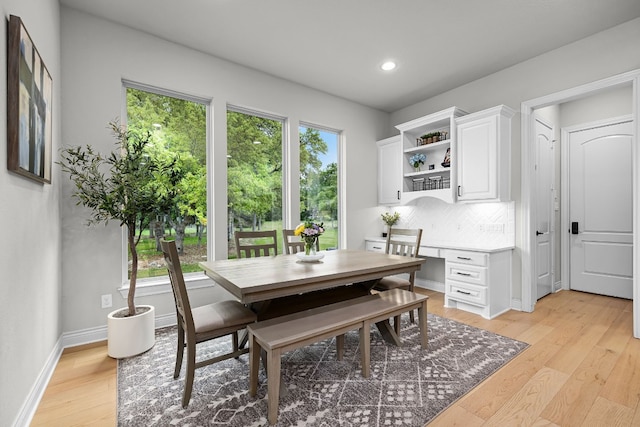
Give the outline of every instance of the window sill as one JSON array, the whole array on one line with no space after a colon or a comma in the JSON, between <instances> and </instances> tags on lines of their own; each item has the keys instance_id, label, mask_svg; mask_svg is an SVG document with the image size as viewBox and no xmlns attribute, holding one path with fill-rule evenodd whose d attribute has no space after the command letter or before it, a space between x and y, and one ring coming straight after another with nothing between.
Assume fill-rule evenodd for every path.
<instances>
[{"instance_id":1,"label":"window sill","mask_svg":"<svg viewBox=\"0 0 640 427\"><path fill-rule=\"evenodd\" d=\"M168 276L138 280L136 287L136 297L142 297L167 293L172 293L171 284ZM208 287L212 287L214 283L213 281L202 273L194 273L190 274L185 274L184 277L185 283L188 290ZM127 282L117 289L120 293L122 297L126 299L128 295L129 283Z\"/></svg>"}]
</instances>

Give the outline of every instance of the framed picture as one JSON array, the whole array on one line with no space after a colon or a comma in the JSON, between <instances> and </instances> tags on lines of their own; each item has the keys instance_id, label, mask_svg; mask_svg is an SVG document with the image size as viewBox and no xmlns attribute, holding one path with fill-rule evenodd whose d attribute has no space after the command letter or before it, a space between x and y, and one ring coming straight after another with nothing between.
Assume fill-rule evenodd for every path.
<instances>
[{"instance_id":1,"label":"framed picture","mask_svg":"<svg viewBox=\"0 0 640 427\"><path fill-rule=\"evenodd\" d=\"M52 79L22 21L19 17L11 15L9 21L7 71L7 148L8 170L43 183L51 183L52 135Z\"/></svg>"}]
</instances>

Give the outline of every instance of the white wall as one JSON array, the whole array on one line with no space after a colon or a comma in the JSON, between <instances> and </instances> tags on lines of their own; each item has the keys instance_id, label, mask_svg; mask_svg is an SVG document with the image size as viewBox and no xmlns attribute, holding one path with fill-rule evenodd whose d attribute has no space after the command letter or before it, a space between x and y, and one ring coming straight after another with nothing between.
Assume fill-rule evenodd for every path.
<instances>
[{"instance_id":1,"label":"white wall","mask_svg":"<svg viewBox=\"0 0 640 427\"><path fill-rule=\"evenodd\" d=\"M468 112L474 112L501 104L505 104L519 111L522 102L632 70L640 68L640 50L637 45L640 38L640 18L639 18L531 59L504 70L393 113L391 117L391 125L383 137L398 134L392 126L453 106L457 106ZM516 206L516 248L513 259L512 295L514 299L519 300L522 294L521 265L521 234L520 221L522 213L520 192L521 180L520 162L521 152L521 131L520 114L515 115L512 122L511 194Z\"/></svg>"},{"instance_id":2,"label":"white wall","mask_svg":"<svg viewBox=\"0 0 640 427\"><path fill-rule=\"evenodd\" d=\"M51 184L41 184L7 172L7 139L6 118L7 111L6 60L7 32L9 15L15 15L21 18L53 79L53 149L55 153L60 145L60 90L61 86L60 69L59 8L57 0L0 0L0 8L3 18L0 39L2 48L0 72L0 148L0 222L3 226L3 242L0 248L0 326L0 427L15 423L27 396L60 337L62 310L60 306L61 272L59 198L60 180L58 168L53 167Z\"/></svg>"},{"instance_id":3,"label":"white wall","mask_svg":"<svg viewBox=\"0 0 640 427\"><path fill-rule=\"evenodd\" d=\"M297 121L303 121L344 131L346 157L341 159L346 172L345 200L349 214L344 224L347 248L364 248L364 237L372 226L379 226L376 183L376 140L388 125L388 115L332 96L278 79L124 27L66 8L62 8L62 64L64 91L63 144L77 145L89 143L101 150L111 150L114 142L106 127L108 122L121 115L122 104L121 87L124 79L213 100L213 152L214 206L226 206L226 105L231 104L260 110L289 118L292 140L297 140ZM115 289L122 285L121 274L122 244L118 224L89 228L85 227L86 213L69 199L70 185L66 184L63 189L61 208L62 217L63 289L63 332L74 331L105 325L108 309L100 309L100 295L112 293L115 307L122 307L126 303ZM158 315L174 313L172 294L136 298L137 303L154 304ZM213 231L217 257L226 257L226 218L217 214ZM211 289L198 292L203 300L212 297ZM217 212L226 213L226 209L217 208Z\"/></svg>"}]
</instances>

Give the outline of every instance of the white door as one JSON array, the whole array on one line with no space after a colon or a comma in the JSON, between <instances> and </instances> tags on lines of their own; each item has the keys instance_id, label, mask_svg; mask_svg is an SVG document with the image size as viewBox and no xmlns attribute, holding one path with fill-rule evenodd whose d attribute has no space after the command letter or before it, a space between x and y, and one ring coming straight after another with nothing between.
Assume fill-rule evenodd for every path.
<instances>
[{"instance_id":1,"label":"white door","mask_svg":"<svg viewBox=\"0 0 640 427\"><path fill-rule=\"evenodd\" d=\"M552 127L536 117L535 123L536 161L535 169L536 179L536 195L535 199L536 207L536 257L537 289L537 300L551 293L553 282L553 229L552 225L553 215L553 199L554 171L553 135Z\"/></svg>"},{"instance_id":2,"label":"white door","mask_svg":"<svg viewBox=\"0 0 640 427\"><path fill-rule=\"evenodd\" d=\"M569 168L570 194L571 272L570 285L571 289L612 296L632 299L632 268L633 246L632 207L632 122L618 120L572 130L568 135L570 164Z\"/></svg>"}]
</instances>

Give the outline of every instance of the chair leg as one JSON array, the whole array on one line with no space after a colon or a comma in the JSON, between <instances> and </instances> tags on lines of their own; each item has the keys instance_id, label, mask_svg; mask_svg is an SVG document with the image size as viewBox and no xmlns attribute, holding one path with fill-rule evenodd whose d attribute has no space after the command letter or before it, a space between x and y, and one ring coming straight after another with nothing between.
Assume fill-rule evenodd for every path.
<instances>
[{"instance_id":1,"label":"chair leg","mask_svg":"<svg viewBox=\"0 0 640 427\"><path fill-rule=\"evenodd\" d=\"M196 358L195 353L195 349L196 345L195 342L187 342L187 358L186 375L182 403L183 408L187 407L189 403L192 391L193 384L194 378Z\"/></svg>"},{"instance_id":2,"label":"chair leg","mask_svg":"<svg viewBox=\"0 0 640 427\"><path fill-rule=\"evenodd\" d=\"M411 310L409 313L410 318L410 322L413 323L415 323L414 310Z\"/></svg>"},{"instance_id":3,"label":"chair leg","mask_svg":"<svg viewBox=\"0 0 640 427\"><path fill-rule=\"evenodd\" d=\"M336 337L336 346L337 360L339 361L343 360L344 348L344 334L342 334Z\"/></svg>"},{"instance_id":4,"label":"chair leg","mask_svg":"<svg viewBox=\"0 0 640 427\"><path fill-rule=\"evenodd\" d=\"M176 363L174 371L174 379L178 378L180 374L183 359L184 347L185 347L184 342L184 331L181 325L178 325L178 338L176 358Z\"/></svg>"},{"instance_id":5,"label":"chair leg","mask_svg":"<svg viewBox=\"0 0 640 427\"><path fill-rule=\"evenodd\" d=\"M235 331L232 335L232 340L233 352L237 352L239 347L239 336L237 331ZM239 359L239 356L236 356L235 359Z\"/></svg>"},{"instance_id":6,"label":"chair leg","mask_svg":"<svg viewBox=\"0 0 640 427\"><path fill-rule=\"evenodd\" d=\"M394 327L396 335L400 336L400 315L398 315L394 317Z\"/></svg>"}]
</instances>

